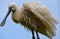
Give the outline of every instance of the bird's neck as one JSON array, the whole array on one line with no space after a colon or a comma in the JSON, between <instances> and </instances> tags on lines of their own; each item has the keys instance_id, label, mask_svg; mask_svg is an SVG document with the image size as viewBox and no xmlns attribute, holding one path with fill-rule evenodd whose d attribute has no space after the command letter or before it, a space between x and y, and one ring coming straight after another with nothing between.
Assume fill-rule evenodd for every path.
<instances>
[{"instance_id":1,"label":"bird's neck","mask_svg":"<svg viewBox=\"0 0 60 39\"><path fill-rule=\"evenodd\" d=\"M15 12L12 12L12 18L14 22L19 23L21 20L23 16L22 11L24 11L20 8L17 8Z\"/></svg>"}]
</instances>

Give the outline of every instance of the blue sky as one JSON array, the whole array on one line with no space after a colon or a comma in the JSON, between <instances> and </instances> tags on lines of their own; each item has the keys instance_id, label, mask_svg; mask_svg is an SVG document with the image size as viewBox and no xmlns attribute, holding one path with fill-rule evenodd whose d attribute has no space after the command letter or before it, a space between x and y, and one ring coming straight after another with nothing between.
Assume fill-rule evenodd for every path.
<instances>
[{"instance_id":1,"label":"blue sky","mask_svg":"<svg viewBox=\"0 0 60 39\"><path fill-rule=\"evenodd\" d=\"M11 18L11 14L10 14L6 21L6 25L5 23L4 27L0 27L0 39L32 39L32 35L31 32L28 32L27 29L24 28L21 24L17 24L13 22ZM28 1L33 2L40 2L48 7L48 8L57 19L59 22L60 22L59 19L60 21L60 16L59 18L60 14L60 13L59 9L60 11L59 5L60 7L59 3L60 4L59 2L60 0L0 0L0 24L1 22L7 13L8 9L9 3L14 2L19 6L20 6L25 2L30 2ZM55 37L52 39L60 39L60 25L59 27L60 23L57 25L56 24L57 31L55 32L57 32ZM48 39L48 38L41 34L39 34L40 38L43 39Z\"/></svg>"}]
</instances>

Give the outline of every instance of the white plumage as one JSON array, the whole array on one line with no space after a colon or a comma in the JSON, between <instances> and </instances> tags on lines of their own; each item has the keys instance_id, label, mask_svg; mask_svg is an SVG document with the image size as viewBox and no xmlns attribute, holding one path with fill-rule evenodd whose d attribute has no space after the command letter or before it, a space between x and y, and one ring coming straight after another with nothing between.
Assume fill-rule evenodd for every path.
<instances>
[{"instance_id":1,"label":"white plumage","mask_svg":"<svg viewBox=\"0 0 60 39\"><path fill-rule=\"evenodd\" d=\"M51 13L47 8L47 6L46 8L43 4L35 2L29 2L25 3L21 6L23 7L18 7L15 3L11 3L9 6L9 11L11 12L12 10L12 20L17 23L21 23L21 24L25 26L23 27L25 27L32 31L38 32L50 38L51 39L53 38L51 37L54 37L56 33L55 28L56 30L55 24L57 24L57 19L56 21L55 17L52 16ZM7 16L6 16L4 20L0 25L2 26L6 23L4 21L6 20ZM37 36L37 39L39 38L38 34L36 32ZM8 11L8 13L9 13L9 12Z\"/></svg>"}]
</instances>

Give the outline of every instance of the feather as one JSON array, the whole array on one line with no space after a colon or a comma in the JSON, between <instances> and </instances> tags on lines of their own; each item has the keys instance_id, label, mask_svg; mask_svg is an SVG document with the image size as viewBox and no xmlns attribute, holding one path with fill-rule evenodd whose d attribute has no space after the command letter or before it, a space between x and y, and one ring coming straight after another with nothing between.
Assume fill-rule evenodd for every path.
<instances>
[{"instance_id":1,"label":"feather","mask_svg":"<svg viewBox=\"0 0 60 39\"><path fill-rule=\"evenodd\" d=\"M43 26L42 29L40 29L41 27L37 26L38 29L36 30L44 35L45 35L50 38L54 37L56 33L56 31L55 31L56 27L55 27L55 24L57 24L57 20L51 15L50 11L43 5L35 2L33 4L32 2L25 3L23 5L26 11L27 10L28 12L30 11L30 12L32 12L32 13L27 13L27 14L32 14L28 16L31 18L31 15L33 19L35 21L35 18L38 18L36 20L39 20L38 24L40 24L42 22L42 25ZM32 15L34 15L34 17ZM34 17L36 17L34 18ZM44 28L46 28L44 29ZM48 33L50 33L48 34ZM39 27L39 28L38 27ZM40 30L40 31L39 31Z\"/></svg>"}]
</instances>

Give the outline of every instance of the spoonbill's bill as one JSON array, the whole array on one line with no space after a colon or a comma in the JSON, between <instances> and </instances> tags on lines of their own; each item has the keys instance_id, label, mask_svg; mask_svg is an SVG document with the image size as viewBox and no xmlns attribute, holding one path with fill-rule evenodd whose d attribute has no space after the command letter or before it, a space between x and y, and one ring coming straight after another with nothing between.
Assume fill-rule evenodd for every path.
<instances>
[{"instance_id":1,"label":"spoonbill's bill","mask_svg":"<svg viewBox=\"0 0 60 39\"><path fill-rule=\"evenodd\" d=\"M56 32L55 28L56 30L55 24L57 24L57 20L55 18L47 8L47 7L40 3L35 2L31 2L23 3L23 5L21 7L17 6L14 2L9 4L9 8L7 14L2 22L1 22L0 26L3 26L5 23L7 18L12 11L12 19L15 23L19 24L17 23L22 23L20 24L24 25L24 27L28 28L32 33L32 39L35 39L34 32L35 30L37 38L38 39L39 39L39 37L38 33L40 33L46 36L51 39L53 38L51 37L54 37L56 33Z\"/></svg>"}]
</instances>

